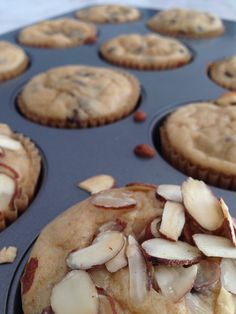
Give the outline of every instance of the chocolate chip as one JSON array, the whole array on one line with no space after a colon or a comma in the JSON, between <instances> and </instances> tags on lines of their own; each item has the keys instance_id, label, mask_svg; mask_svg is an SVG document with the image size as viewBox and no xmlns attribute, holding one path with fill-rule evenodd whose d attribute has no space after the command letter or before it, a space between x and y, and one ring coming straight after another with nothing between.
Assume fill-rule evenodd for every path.
<instances>
[{"instance_id":1,"label":"chocolate chip","mask_svg":"<svg viewBox=\"0 0 236 314\"><path fill-rule=\"evenodd\" d=\"M226 73L224 73L226 77L233 78L234 76L231 72L227 71L224 72Z\"/></svg>"},{"instance_id":2,"label":"chocolate chip","mask_svg":"<svg viewBox=\"0 0 236 314\"><path fill-rule=\"evenodd\" d=\"M174 24L178 21L177 20L173 18L174 19L172 19L168 22L173 25Z\"/></svg>"},{"instance_id":3,"label":"chocolate chip","mask_svg":"<svg viewBox=\"0 0 236 314\"><path fill-rule=\"evenodd\" d=\"M110 47L107 49L107 53L112 54L116 49L116 47Z\"/></svg>"},{"instance_id":4,"label":"chocolate chip","mask_svg":"<svg viewBox=\"0 0 236 314\"><path fill-rule=\"evenodd\" d=\"M196 31L199 32L203 32L204 30L204 28L200 25L199 24L196 28Z\"/></svg>"},{"instance_id":5,"label":"chocolate chip","mask_svg":"<svg viewBox=\"0 0 236 314\"><path fill-rule=\"evenodd\" d=\"M225 142L233 142L234 140L234 138L230 136L225 136L224 139Z\"/></svg>"},{"instance_id":6,"label":"chocolate chip","mask_svg":"<svg viewBox=\"0 0 236 314\"><path fill-rule=\"evenodd\" d=\"M180 35L186 35L186 31L182 30L179 30L178 33Z\"/></svg>"}]
</instances>

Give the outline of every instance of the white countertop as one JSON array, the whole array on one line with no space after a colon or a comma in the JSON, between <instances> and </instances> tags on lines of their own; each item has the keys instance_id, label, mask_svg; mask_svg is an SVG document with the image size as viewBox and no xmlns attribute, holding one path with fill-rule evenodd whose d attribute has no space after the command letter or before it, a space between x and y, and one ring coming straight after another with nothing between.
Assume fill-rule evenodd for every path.
<instances>
[{"instance_id":1,"label":"white countertop","mask_svg":"<svg viewBox=\"0 0 236 314\"><path fill-rule=\"evenodd\" d=\"M212 12L223 18L231 20L236 20L236 0L109 0L105 1L95 0L0 0L0 18L1 22L0 33L1 34L35 22L41 20L61 14L92 4L109 3L129 4L142 7L158 8L179 7L187 7Z\"/></svg>"}]
</instances>

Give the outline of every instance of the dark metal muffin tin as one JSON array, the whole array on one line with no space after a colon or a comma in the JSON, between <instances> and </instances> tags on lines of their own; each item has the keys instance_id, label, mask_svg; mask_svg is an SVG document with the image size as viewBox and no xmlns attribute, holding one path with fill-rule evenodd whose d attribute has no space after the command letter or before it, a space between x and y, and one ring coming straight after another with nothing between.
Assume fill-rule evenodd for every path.
<instances>
[{"instance_id":1,"label":"dark metal muffin tin","mask_svg":"<svg viewBox=\"0 0 236 314\"><path fill-rule=\"evenodd\" d=\"M98 39L95 44L65 49L40 49L23 46L30 59L30 65L26 72L16 78L0 84L0 122L9 124L14 130L30 137L36 144L40 150L43 157L43 166L41 182L35 198L25 213L15 222L0 234L0 247L14 245L18 250L16 261L12 264L0 265L0 314L22 314L19 281L33 243L42 228L59 214L72 205L88 197L87 193L76 187L76 183L88 177L98 174L112 174L117 180L118 186L122 186L128 182L139 181L155 183L168 183L179 184L187 177L174 168L164 160L160 154L159 139L159 127L165 116L177 106L193 101L214 99L227 90L218 86L209 79L206 72L207 66L211 61L236 53L236 23L225 21L226 31L223 36L210 39L195 40L181 39L193 52L193 59L191 63L178 69L158 71L149 71L127 70L139 79L142 87L142 94L138 109L147 112L148 118L144 123L134 123L132 114L124 119L109 125L87 129L59 129L43 126L32 122L23 117L16 108L16 97L28 80L34 76L53 67L71 64L81 64L117 68L104 61L99 55L98 49L101 43L117 35L127 33L149 33L150 31L146 26L146 22L157 11L145 9L141 9L142 16L140 20L130 23L110 25L98 25ZM154 159L144 160L136 157L133 152L133 148L139 143L148 143L157 147L157 155ZM218 196L222 196L230 207L232 213L236 216L235 197L235 192L213 188ZM16 43L19 30L0 36L0 39ZM64 15L64 17L74 17L74 12Z\"/></svg>"}]
</instances>

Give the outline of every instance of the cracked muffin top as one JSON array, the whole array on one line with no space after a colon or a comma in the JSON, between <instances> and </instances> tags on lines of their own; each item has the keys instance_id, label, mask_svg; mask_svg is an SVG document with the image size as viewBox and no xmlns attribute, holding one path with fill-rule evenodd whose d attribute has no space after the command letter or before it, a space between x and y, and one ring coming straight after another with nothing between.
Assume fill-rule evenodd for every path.
<instances>
[{"instance_id":1,"label":"cracked muffin top","mask_svg":"<svg viewBox=\"0 0 236 314\"><path fill-rule=\"evenodd\" d=\"M94 25L87 23L78 21L73 19L63 18L64 19L47 20L33 25L25 28L21 31L18 37L19 42L26 45L35 47L44 48L63 48L77 46L88 43L92 43L96 41L96 28Z\"/></svg>"},{"instance_id":2,"label":"cracked muffin top","mask_svg":"<svg viewBox=\"0 0 236 314\"><path fill-rule=\"evenodd\" d=\"M176 36L181 36L201 38L205 38L217 36L223 34L224 30L224 26L221 20L217 17L211 14L205 12L201 12L188 9L179 8L175 9L171 9L159 12L147 22L151 30L165 34Z\"/></svg>"},{"instance_id":3,"label":"cracked muffin top","mask_svg":"<svg viewBox=\"0 0 236 314\"><path fill-rule=\"evenodd\" d=\"M71 65L52 69L33 78L29 82L24 88L18 100L20 109L24 115L33 121L51 126L66 127L80 127L95 126L113 122L129 114L135 107L139 98L140 90L138 81L131 75L125 72L117 71L106 68L102 68L76 65Z\"/></svg>"}]
</instances>

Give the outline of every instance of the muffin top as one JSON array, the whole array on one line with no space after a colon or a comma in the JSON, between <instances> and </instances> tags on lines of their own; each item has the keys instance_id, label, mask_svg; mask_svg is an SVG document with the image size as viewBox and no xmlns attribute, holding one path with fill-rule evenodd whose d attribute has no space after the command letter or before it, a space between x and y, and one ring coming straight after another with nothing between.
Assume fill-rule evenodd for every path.
<instances>
[{"instance_id":1,"label":"muffin top","mask_svg":"<svg viewBox=\"0 0 236 314\"><path fill-rule=\"evenodd\" d=\"M49 20L43 21L37 24L24 28L20 33L18 37L19 42L26 45L35 47L48 48L63 48L76 46L96 41L96 27L91 24L67 18L63 18L61 19Z\"/></svg>"},{"instance_id":2,"label":"muffin top","mask_svg":"<svg viewBox=\"0 0 236 314\"><path fill-rule=\"evenodd\" d=\"M227 175L236 175L236 107L229 105L222 106L209 102L201 102L199 103L192 103L184 106L178 109L169 115L164 125L165 133L171 146L182 155L190 161L202 167L222 171Z\"/></svg>"},{"instance_id":3,"label":"muffin top","mask_svg":"<svg viewBox=\"0 0 236 314\"><path fill-rule=\"evenodd\" d=\"M209 70L210 77L218 84L222 86L232 90L236 90L236 55L234 56L228 57L214 62L210 65Z\"/></svg>"},{"instance_id":4,"label":"muffin top","mask_svg":"<svg viewBox=\"0 0 236 314\"><path fill-rule=\"evenodd\" d=\"M19 102L20 108L27 117L44 124L55 124L59 126L68 126L83 127L97 125L117 120L131 112L136 105L140 93L138 81L132 76L125 72L120 72L106 68L102 68L76 65L53 68L52 69L33 78L29 82L24 88L20 96Z\"/></svg>"},{"instance_id":5,"label":"muffin top","mask_svg":"<svg viewBox=\"0 0 236 314\"><path fill-rule=\"evenodd\" d=\"M211 14L205 12L201 12L188 9L176 8L178 9L172 9L166 10L156 14L155 16L148 21L148 26L153 30L161 33L173 35L177 35L201 38L215 36L222 34L224 31L224 26L221 20L217 17Z\"/></svg>"},{"instance_id":6,"label":"muffin top","mask_svg":"<svg viewBox=\"0 0 236 314\"><path fill-rule=\"evenodd\" d=\"M105 59L113 63L133 68L148 69L162 69L180 66L188 62L191 58L191 54L185 46L177 40L171 38L167 38L159 35L153 34L142 35L138 34L123 34L108 41L101 46L100 50Z\"/></svg>"},{"instance_id":7,"label":"muffin top","mask_svg":"<svg viewBox=\"0 0 236 314\"><path fill-rule=\"evenodd\" d=\"M139 183L133 183L122 188L104 190L75 205L46 226L38 238L32 250L21 281L22 305L25 314L50 313L64 313L68 314L85 313L97 314L99 308L99 313L134 314L159 314L163 313L184 314L201 310L201 313L221 313L226 303L232 314L235 309L235 287L234 280L236 253L233 221L227 206L222 199L217 198L204 182L188 178L181 186L173 185L158 185Z\"/></svg>"},{"instance_id":8,"label":"muffin top","mask_svg":"<svg viewBox=\"0 0 236 314\"><path fill-rule=\"evenodd\" d=\"M127 6L119 5L99 5L101 6L89 7L76 12L76 17L85 21L88 21L100 24L101 23L121 23L130 22L136 20L140 18L140 12L135 8Z\"/></svg>"}]
</instances>

